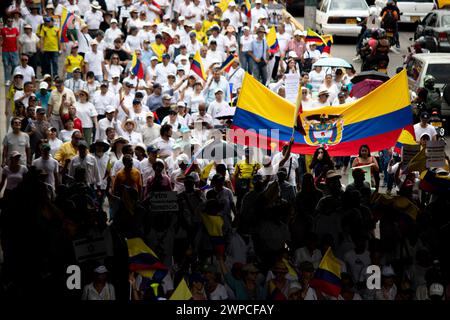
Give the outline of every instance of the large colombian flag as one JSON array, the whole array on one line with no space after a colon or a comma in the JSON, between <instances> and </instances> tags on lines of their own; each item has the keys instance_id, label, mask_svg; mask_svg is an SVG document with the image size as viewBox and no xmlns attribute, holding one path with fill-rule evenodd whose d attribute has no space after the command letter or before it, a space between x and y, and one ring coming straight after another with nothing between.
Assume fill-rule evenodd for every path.
<instances>
[{"instance_id":1,"label":"large colombian flag","mask_svg":"<svg viewBox=\"0 0 450 320\"><path fill-rule=\"evenodd\" d=\"M67 34L68 29L71 24L72 24L75 17L73 13L68 12L67 8L63 6L62 10L61 19L61 27L60 42L64 43L69 42L69 40Z\"/></svg>"},{"instance_id":2,"label":"large colombian flag","mask_svg":"<svg viewBox=\"0 0 450 320\"><path fill-rule=\"evenodd\" d=\"M411 125L413 120L406 74L406 70L398 74L359 100L338 106L329 106L316 109L303 109L300 117L303 128L306 133L304 137L298 130L294 132L294 143L292 147L292 152L302 154L313 154L317 147L324 146L332 156L349 156L357 154L360 146L367 143L374 152L394 147L403 129ZM289 141L293 131L295 106L261 84L247 73L244 78L233 122L234 129L230 132L235 143L269 149L274 144L280 147Z\"/></svg>"},{"instance_id":3,"label":"large colombian flag","mask_svg":"<svg viewBox=\"0 0 450 320\"><path fill-rule=\"evenodd\" d=\"M336 297L340 294L341 288L341 266L340 262L336 259L329 247L322 259L318 268L315 273L314 278L310 282L311 287L317 289L326 294L332 296Z\"/></svg>"}]
</instances>

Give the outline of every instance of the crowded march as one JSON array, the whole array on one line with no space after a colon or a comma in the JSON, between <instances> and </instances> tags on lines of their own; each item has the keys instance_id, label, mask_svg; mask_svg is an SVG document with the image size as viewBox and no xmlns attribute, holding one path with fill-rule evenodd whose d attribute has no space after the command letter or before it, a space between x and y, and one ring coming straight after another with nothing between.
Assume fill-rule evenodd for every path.
<instances>
[{"instance_id":1,"label":"crowded march","mask_svg":"<svg viewBox=\"0 0 450 320\"><path fill-rule=\"evenodd\" d=\"M355 19L357 29L353 62L340 57L333 48L343 35L330 29L305 27L285 3L272 0L12 0L5 6L0 27L3 72L1 121L6 123L2 138L0 193L0 299L125 300L450 300L450 196L449 159L446 152L446 113L450 104L450 87L440 85L442 73L430 67L431 57L442 58L448 70L449 56L437 57L423 36L412 39L403 63L393 65L401 50L398 23L403 15L395 0L378 1L379 11L362 0L367 16ZM68 279L70 266L80 270L81 279ZM330 12L336 1L320 1Z\"/></svg>"}]
</instances>

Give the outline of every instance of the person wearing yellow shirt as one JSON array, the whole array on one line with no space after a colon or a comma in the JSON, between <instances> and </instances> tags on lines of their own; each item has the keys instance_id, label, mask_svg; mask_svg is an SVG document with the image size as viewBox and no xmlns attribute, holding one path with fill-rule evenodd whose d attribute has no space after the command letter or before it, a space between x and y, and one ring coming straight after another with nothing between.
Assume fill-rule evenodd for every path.
<instances>
[{"instance_id":1,"label":"person wearing yellow shirt","mask_svg":"<svg viewBox=\"0 0 450 320\"><path fill-rule=\"evenodd\" d=\"M252 189L252 181L257 172L261 167L261 165L254 161L250 161L250 149L246 147L245 152L245 159L240 161L235 165L234 176L235 190L237 198L236 205L239 211L241 205L242 199L246 193Z\"/></svg>"},{"instance_id":2,"label":"person wearing yellow shirt","mask_svg":"<svg viewBox=\"0 0 450 320\"><path fill-rule=\"evenodd\" d=\"M207 19L203 21L202 31L205 33L207 33L213 25L219 25L215 19L214 21L214 11L208 11L207 15Z\"/></svg>"},{"instance_id":3,"label":"person wearing yellow shirt","mask_svg":"<svg viewBox=\"0 0 450 320\"><path fill-rule=\"evenodd\" d=\"M158 62L162 62L162 55L167 52L165 51L167 50L165 46L162 42L162 36L159 34L158 33L155 37L155 42L153 42L150 46L151 49L158 58Z\"/></svg>"},{"instance_id":4,"label":"person wearing yellow shirt","mask_svg":"<svg viewBox=\"0 0 450 320\"><path fill-rule=\"evenodd\" d=\"M58 75L58 58L60 51L60 29L54 26L54 19L51 17L44 17L44 25L40 29L38 36L40 37L41 47L43 51L42 62L42 74L51 74L53 78L54 76Z\"/></svg>"},{"instance_id":5,"label":"person wearing yellow shirt","mask_svg":"<svg viewBox=\"0 0 450 320\"><path fill-rule=\"evenodd\" d=\"M208 38L205 32L202 31L202 23L200 22L196 22L194 32L196 33L196 37L199 42L205 45L207 44L208 40Z\"/></svg>"},{"instance_id":6,"label":"person wearing yellow shirt","mask_svg":"<svg viewBox=\"0 0 450 320\"><path fill-rule=\"evenodd\" d=\"M55 154L54 159L58 161L60 166L62 167L61 174L63 175L68 172L68 170L71 159L78 155L78 142L82 139L82 135L80 131L75 131L72 135L71 141L63 143L59 149Z\"/></svg>"},{"instance_id":7,"label":"person wearing yellow shirt","mask_svg":"<svg viewBox=\"0 0 450 320\"><path fill-rule=\"evenodd\" d=\"M72 78L72 74L75 69L78 69L83 70L84 64L84 58L79 54L78 53L78 43L75 42L72 47L71 50L71 54L66 57L65 64L65 69L66 79L68 79Z\"/></svg>"}]
</instances>

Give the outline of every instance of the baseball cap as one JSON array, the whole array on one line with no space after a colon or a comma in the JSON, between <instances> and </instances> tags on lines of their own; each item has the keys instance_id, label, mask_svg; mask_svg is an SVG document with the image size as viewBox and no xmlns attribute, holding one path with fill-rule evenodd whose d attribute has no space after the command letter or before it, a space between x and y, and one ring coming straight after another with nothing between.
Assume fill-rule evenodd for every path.
<instances>
[{"instance_id":1,"label":"baseball cap","mask_svg":"<svg viewBox=\"0 0 450 320\"><path fill-rule=\"evenodd\" d=\"M32 26L29 24L25 24L24 27L24 29L32 29Z\"/></svg>"},{"instance_id":2,"label":"baseball cap","mask_svg":"<svg viewBox=\"0 0 450 320\"><path fill-rule=\"evenodd\" d=\"M444 294L444 287L442 284L438 283L432 283L430 286L429 291L429 295L432 296L436 295L437 296L443 296Z\"/></svg>"},{"instance_id":3,"label":"baseball cap","mask_svg":"<svg viewBox=\"0 0 450 320\"><path fill-rule=\"evenodd\" d=\"M162 98L162 99L171 100L172 98L172 96L168 94L164 94Z\"/></svg>"},{"instance_id":4,"label":"baseball cap","mask_svg":"<svg viewBox=\"0 0 450 320\"><path fill-rule=\"evenodd\" d=\"M21 153L20 153L17 151L12 151L10 155L10 158L21 157Z\"/></svg>"},{"instance_id":5,"label":"baseball cap","mask_svg":"<svg viewBox=\"0 0 450 320\"><path fill-rule=\"evenodd\" d=\"M167 58L165 59L170 59L170 54L166 53L162 55L162 58L164 59Z\"/></svg>"},{"instance_id":6,"label":"baseball cap","mask_svg":"<svg viewBox=\"0 0 450 320\"><path fill-rule=\"evenodd\" d=\"M90 40L90 45L98 45L98 41L95 39L91 41Z\"/></svg>"},{"instance_id":7,"label":"baseball cap","mask_svg":"<svg viewBox=\"0 0 450 320\"><path fill-rule=\"evenodd\" d=\"M146 113L146 118L150 117L153 118L154 118L154 116L153 112L150 112L150 111Z\"/></svg>"},{"instance_id":8,"label":"baseball cap","mask_svg":"<svg viewBox=\"0 0 450 320\"><path fill-rule=\"evenodd\" d=\"M184 101L178 101L176 105L178 106L176 107L185 107L186 106Z\"/></svg>"},{"instance_id":9,"label":"baseball cap","mask_svg":"<svg viewBox=\"0 0 450 320\"><path fill-rule=\"evenodd\" d=\"M214 93L216 94L220 92L224 93L222 92L224 91L220 88L216 88L218 89L215 89Z\"/></svg>"},{"instance_id":10,"label":"baseball cap","mask_svg":"<svg viewBox=\"0 0 450 320\"><path fill-rule=\"evenodd\" d=\"M100 266L95 269L94 270L95 273L99 274L103 274L108 272L108 269L103 265Z\"/></svg>"},{"instance_id":11,"label":"baseball cap","mask_svg":"<svg viewBox=\"0 0 450 320\"><path fill-rule=\"evenodd\" d=\"M156 56L152 56L150 60L150 61L154 61L154 60L158 61L158 57Z\"/></svg>"},{"instance_id":12,"label":"baseball cap","mask_svg":"<svg viewBox=\"0 0 450 320\"><path fill-rule=\"evenodd\" d=\"M41 145L41 148L44 150L51 150L51 148L50 144L46 143L45 143Z\"/></svg>"},{"instance_id":13,"label":"baseball cap","mask_svg":"<svg viewBox=\"0 0 450 320\"><path fill-rule=\"evenodd\" d=\"M43 89L47 90L49 85L48 84L48 83L43 81L43 82L40 83L39 88L39 89Z\"/></svg>"},{"instance_id":14,"label":"baseball cap","mask_svg":"<svg viewBox=\"0 0 450 320\"><path fill-rule=\"evenodd\" d=\"M110 105L108 105L107 107L106 105L105 112L106 113L111 113L116 111L116 108L114 106Z\"/></svg>"},{"instance_id":15,"label":"baseball cap","mask_svg":"<svg viewBox=\"0 0 450 320\"><path fill-rule=\"evenodd\" d=\"M134 99L132 103L134 105L139 104L142 102L140 100L136 99Z\"/></svg>"},{"instance_id":16,"label":"baseball cap","mask_svg":"<svg viewBox=\"0 0 450 320\"><path fill-rule=\"evenodd\" d=\"M14 73L14 77L19 76L23 77L23 73L19 70L18 70Z\"/></svg>"},{"instance_id":17,"label":"baseball cap","mask_svg":"<svg viewBox=\"0 0 450 320\"><path fill-rule=\"evenodd\" d=\"M118 23L117 19L113 18L112 20L111 18L111 23L115 23L118 24Z\"/></svg>"},{"instance_id":18,"label":"baseball cap","mask_svg":"<svg viewBox=\"0 0 450 320\"><path fill-rule=\"evenodd\" d=\"M159 151L159 148L154 145L149 145L146 150L147 150L148 153L155 153Z\"/></svg>"},{"instance_id":19,"label":"baseball cap","mask_svg":"<svg viewBox=\"0 0 450 320\"><path fill-rule=\"evenodd\" d=\"M427 112L422 112L420 116L421 119L429 119L430 117L429 113Z\"/></svg>"}]
</instances>

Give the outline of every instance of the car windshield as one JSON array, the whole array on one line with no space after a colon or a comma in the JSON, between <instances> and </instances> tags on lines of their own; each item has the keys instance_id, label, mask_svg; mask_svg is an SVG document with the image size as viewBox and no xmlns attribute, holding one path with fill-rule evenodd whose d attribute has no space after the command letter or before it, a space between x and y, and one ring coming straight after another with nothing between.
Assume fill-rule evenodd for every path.
<instances>
[{"instance_id":1,"label":"car windshield","mask_svg":"<svg viewBox=\"0 0 450 320\"><path fill-rule=\"evenodd\" d=\"M426 74L430 74L434 76L436 80L436 83L441 84L443 84L450 83L450 63L438 63L434 64L429 64L427 70Z\"/></svg>"},{"instance_id":2,"label":"car windshield","mask_svg":"<svg viewBox=\"0 0 450 320\"><path fill-rule=\"evenodd\" d=\"M450 15L445 15L443 16L442 17L442 26L445 27L449 27L450 25Z\"/></svg>"},{"instance_id":3,"label":"car windshield","mask_svg":"<svg viewBox=\"0 0 450 320\"><path fill-rule=\"evenodd\" d=\"M348 0L344 1L340 0L335 0L333 1L332 1L330 6L330 10L366 10L368 9L367 5L364 0Z\"/></svg>"}]
</instances>

